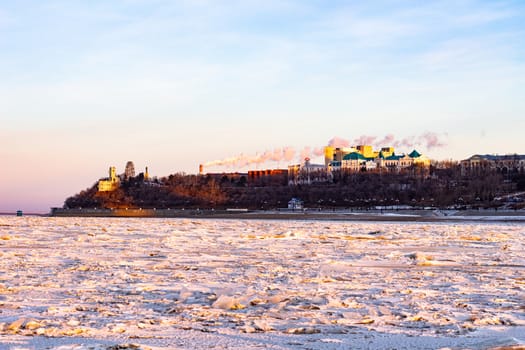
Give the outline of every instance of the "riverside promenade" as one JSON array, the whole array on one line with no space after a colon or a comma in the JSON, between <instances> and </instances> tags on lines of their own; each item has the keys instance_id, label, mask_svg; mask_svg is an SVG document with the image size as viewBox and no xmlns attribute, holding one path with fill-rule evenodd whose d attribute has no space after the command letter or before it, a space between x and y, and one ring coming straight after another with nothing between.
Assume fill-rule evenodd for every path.
<instances>
[{"instance_id":1,"label":"riverside promenade","mask_svg":"<svg viewBox=\"0 0 525 350\"><path fill-rule=\"evenodd\" d=\"M399 210L373 209L364 210L346 209L314 209L292 210L288 209L270 210L224 209L219 210L211 209L146 209L138 208L116 209L98 209L90 208L74 209L52 208L49 216L60 217L124 217L165 218L208 218L274 220L333 220L356 221L421 221L428 222L451 221L494 221L525 222L525 210L450 210L428 209L403 209Z\"/></svg>"}]
</instances>

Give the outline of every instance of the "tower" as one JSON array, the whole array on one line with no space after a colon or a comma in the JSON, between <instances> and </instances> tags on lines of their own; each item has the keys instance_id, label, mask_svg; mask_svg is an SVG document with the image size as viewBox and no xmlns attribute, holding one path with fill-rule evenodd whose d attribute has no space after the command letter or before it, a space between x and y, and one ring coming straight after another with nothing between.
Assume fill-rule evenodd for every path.
<instances>
[{"instance_id":1,"label":"tower","mask_svg":"<svg viewBox=\"0 0 525 350\"><path fill-rule=\"evenodd\" d=\"M135 173L134 164L132 161L128 161L125 168L125 174L124 172L125 178L125 179L129 179L130 178L135 177Z\"/></svg>"},{"instance_id":2,"label":"tower","mask_svg":"<svg viewBox=\"0 0 525 350\"><path fill-rule=\"evenodd\" d=\"M109 178L110 182L115 183L117 182L116 167L112 166L109 169Z\"/></svg>"},{"instance_id":3,"label":"tower","mask_svg":"<svg viewBox=\"0 0 525 350\"><path fill-rule=\"evenodd\" d=\"M109 169L109 178L107 178L99 180L98 185L98 191L102 192L113 191L119 187L119 179L116 172L116 167L112 166Z\"/></svg>"}]
</instances>

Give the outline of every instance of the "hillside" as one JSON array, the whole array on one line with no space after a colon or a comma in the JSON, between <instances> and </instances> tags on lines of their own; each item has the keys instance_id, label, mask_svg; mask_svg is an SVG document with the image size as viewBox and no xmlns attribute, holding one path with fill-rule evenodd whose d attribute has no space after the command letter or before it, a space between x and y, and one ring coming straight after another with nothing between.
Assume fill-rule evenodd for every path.
<instances>
[{"instance_id":1,"label":"hillside","mask_svg":"<svg viewBox=\"0 0 525 350\"><path fill-rule=\"evenodd\" d=\"M96 184L80 193L66 199L63 208L232 208L269 209L286 207L289 200L293 197L303 199L305 207L313 208L358 207L409 205L445 207L451 206L496 207L504 204L501 199L511 193L525 189L525 173L508 174L492 171L464 176L456 163L449 162L434 165L424 170L413 168L400 173L388 173L366 172L335 174L332 182L315 183L289 186L282 181L259 181L253 184L244 177L226 173L218 175L188 175L180 173L151 181L146 181L140 175L121 182L119 187L114 191L98 192ZM520 208L524 205L518 199L510 206Z\"/></svg>"}]
</instances>

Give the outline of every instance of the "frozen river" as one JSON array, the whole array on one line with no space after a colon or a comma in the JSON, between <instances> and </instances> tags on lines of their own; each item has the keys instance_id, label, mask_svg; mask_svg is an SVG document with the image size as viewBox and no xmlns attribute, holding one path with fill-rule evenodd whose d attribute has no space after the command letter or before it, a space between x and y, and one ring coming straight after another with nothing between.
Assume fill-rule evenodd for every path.
<instances>
[{"instance_id":1,"label":"frozen river","mask_svg":"<svg viewBox=\"0 0 525 350\"><path fill-rule=\"evenodd\" d=\"M14 217L0 216L0 349L85 349L138 348L143 349L174 348L315 349L370 348L486 349L525 344L525 223L413 223L318 221L143 219Z\"/></svg>"}]
</instances>

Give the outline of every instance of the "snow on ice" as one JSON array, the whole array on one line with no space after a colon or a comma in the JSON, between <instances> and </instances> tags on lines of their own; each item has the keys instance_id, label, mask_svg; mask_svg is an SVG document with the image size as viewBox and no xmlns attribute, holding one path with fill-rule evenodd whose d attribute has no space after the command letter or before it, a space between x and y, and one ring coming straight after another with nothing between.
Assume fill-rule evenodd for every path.
<instances>
[{"instance_id":1,"label":"snow on ice","mask_svg":"<svg viewBox=\"0 0 525 350\"><path fill-rule=\"evenodd\" d=\"M0 221L0 349L64 349L251 348L290 349L389 348L468 349L525 348L525 225L521 223L397 223L382 222L149 219L4 217Z\"/></svg>"}]
</instances>

